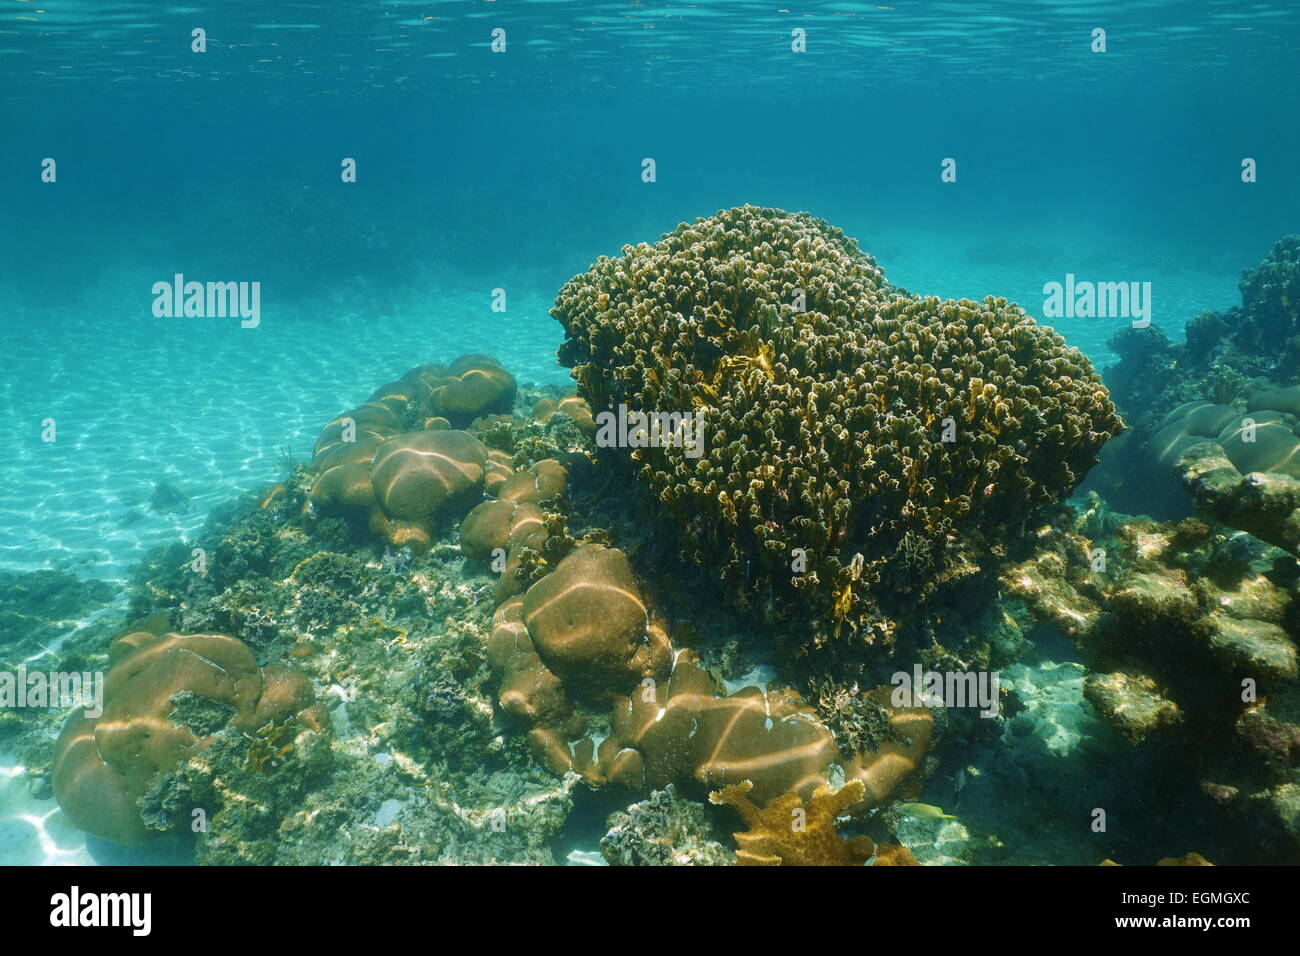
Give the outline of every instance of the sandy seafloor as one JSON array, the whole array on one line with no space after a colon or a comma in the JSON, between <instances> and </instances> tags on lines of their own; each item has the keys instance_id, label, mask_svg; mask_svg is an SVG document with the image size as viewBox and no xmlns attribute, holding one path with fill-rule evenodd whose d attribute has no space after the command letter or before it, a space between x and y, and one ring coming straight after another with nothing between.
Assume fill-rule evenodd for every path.
<instances>
[{"instance_id":1,"label":"sandy seafloor","mask_svg":"<svg viewBox=\"0 0 1300 956\"><path fill-rule=\"evenodd\" d=\"M560 283L588 263L576 258L568 273L533 271L500 277L509 297L505 314L490 311L490 285L478 290L431 270L426 280L376 296L362 284L308 301L280 303L264 288L260 328L243 330L235 319L155 319L150 312L152 275L115 278L55 312L32 308L0 287L0 302L10 302L0 334L5 373L0 383L0 416L9 428L8 451L0 461L0 570L58 569L124 583L135 563L154 547L195 534L213 507L279 478L282 448L305 460L322 425L413 365L475 352L491 353L523 383L570 385L569 373L553 361L562 330L547 314ZM945 236L895 229L882 242L864 243L893 282L916 294L977 298L990 294L1006 296L1039 317L1044 281L1061 281L1068 270L1093 280L1147 280L1153 283L1157 323L1177 340L1185 321L1200 310L1236 305L1238 276L1262 256L1211 272L1169 260L1164 270L1121 268L1116 255L1066 256L1046 245L1014 245L982 235ZM13 761L0 753L0 864L122 862L134 857L97 840L93 858L82 835L63 822L53 801L33 801ZM1051 713L1050 724L1007 739L1042 741L1071 723L1092 723L1070 668L1061 669L1062 687L1053 688L1051 665L1037 671ZM1125 320L1075 319L1051 323L1102 370L1113 360L1105 344ZM156 482L167 482L189 498L185 512L158 514L148 506ZM59 439L51 445L40 442L41 421L56 420ZM949 862L938 844L926 862ZM839 222L851 236L855 224Z\"/></svg>"}]
</instances>

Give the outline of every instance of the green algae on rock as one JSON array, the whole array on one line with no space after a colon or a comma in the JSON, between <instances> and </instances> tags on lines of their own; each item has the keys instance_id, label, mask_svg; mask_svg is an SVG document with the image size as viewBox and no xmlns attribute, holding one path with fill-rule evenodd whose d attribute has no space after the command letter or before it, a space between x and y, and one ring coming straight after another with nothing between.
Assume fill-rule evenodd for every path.
<instances>
[{"instance_id":1,"label":"green algae on rock","mask_svg":"<svg viewBox=\"0 0 1300 956\"><path fill-rule=\"evenodd\" d=\"M620 405L651 412L700 414L707 425L707 453L695 460L667 443L603 456L637 475L689 561L718 571L742 606L761 598L803 611L816 636L871 622L880 594L911 592L953 560L963 535L990 538L1023 522L1033 507L1066 495L1091 467L1100 446L1123 426L1089 360L1005 299L947 301L912 296L889 285L874 260L839 230L806 214L743 206L680 226L653 245L625 246L619 258L603 258L562 287L552 312L567 332L560 354L596 415Z\"/></svg>"}]
</instances>

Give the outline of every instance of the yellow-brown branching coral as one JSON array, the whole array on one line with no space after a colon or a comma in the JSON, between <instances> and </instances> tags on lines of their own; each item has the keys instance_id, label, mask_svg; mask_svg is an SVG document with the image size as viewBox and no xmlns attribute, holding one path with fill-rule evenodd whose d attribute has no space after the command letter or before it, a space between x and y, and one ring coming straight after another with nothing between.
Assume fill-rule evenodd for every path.
<instances>
[{"instance_id":1,"label":"yellow-brown branching coral","mask_svg":"<svg viewBox=\"0 0 1300 956\"><path fill-rule=\"evenodd\" d=\"M854 780L835 792L823 784L816 789L805 804L797 793L790 792L760 808L747 797L752 786L746 780L710 794L710 801L715 804L732 806L741 816L749 830L734 834L737 844L736 865L778 865L860 866L873 856L875 848L872 840L864 835L845 840L836 829L836 818L862 798L862 784Z\"/></svg>"},{"instance_id":2,"label":"yellow-brown branching coral","mask_svg":"<svg viewBox=\"0 0 1300 956\"><path fill-rule=\"evenodd\" d=\"M656 243L627 246L619 258L603 258L562 287L552 312L567 332L560 354L595 413L621 405L651 413L696 412L704 416L706 453L694 459L680 443L618 452L659 502L692 561L718 570L741 600L771 593L778 602L801 595L825 633L856 625L870 613L878 593L908 591L921 576L904 572L920 539L930 544L924 557L938 566L956 538L975 530L989 537L1022 521L1034 506L1066 495L1095 462L1095 453L1121 426L1105 389L1086 357L1003 298L973 302L914 297L890 286L873 260L842 232L808 215L744 206L681 226Z\"/></svg>"}]
</instances>

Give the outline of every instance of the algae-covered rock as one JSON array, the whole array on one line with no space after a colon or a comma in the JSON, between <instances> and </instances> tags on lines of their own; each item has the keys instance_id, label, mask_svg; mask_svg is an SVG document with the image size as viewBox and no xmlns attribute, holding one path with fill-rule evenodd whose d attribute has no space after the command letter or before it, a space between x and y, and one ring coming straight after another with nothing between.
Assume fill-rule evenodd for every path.
<instances>
[{"instance_id":1,"label":"algae-covered rock","mask_svg":"<svg viewBox=\"0 0 1300 956\"><path fill-rule=\"evenodd\" d=\"M1227 525L1250 533L1295 555L1300 555L1300 479L1290 474L1275 472L1242 472L1218 443L1205 442L1186 447L1175 466L1180 480L1201 514ZM1297 464L1288 467L1300 467L1300 455L1292 458Z\"/></svg>"},{"instance_id":2,"label":"algae-covered rock","mask_svg":"<svg viewBox=\"0 0 1300 956\"><path fill-rule=\"evenodd\" d=\"M1084 690L1085 696L1105 719L1119 730L1131 744L1138 744L1164 728L1180 724L1183 718L1178 705L1164 696L1156 682L1147 675L1135 675L1118 671L1107 674L1091 674L1085 681Z\"/></svg>"},{"instance_id":3,"label":"algae-covered rock","mask_svg":"<svg viewBox=\"0 0 1300 956\"><path fill-rule=\"evenodd\" d=\"M1224 823L1273 848L1265 855L1285 858L1300 848L1300 829L1288 814L1288 792L1300 755L1295 602L1297 573L1293 557L1245 534L1194 517L1174 524L1135 518L1107 525L1093 541L1070 527L1039 533L1040 553L1003 573L1003 588L1035 617L1055 625L1086 653L1091 673L1085 681L1085 696L1095 710L1134 746L1166 748L1176 756L1180 773L1190 773L1204 795L1225 812Z\"/></svg>"},{"instance_id":4,"label":"algae-covered rock","mask_svg":"<svg viewBox=\"0 0 1300 956\"><path fill-rule=\"evenodd\" d=\"M88 615L110 603L119 592L119 588L109 582L86 580L64 571L4 572L0 573L0 660L19 661L34 654L74 627Z\"/></svg>"}]
</instances>

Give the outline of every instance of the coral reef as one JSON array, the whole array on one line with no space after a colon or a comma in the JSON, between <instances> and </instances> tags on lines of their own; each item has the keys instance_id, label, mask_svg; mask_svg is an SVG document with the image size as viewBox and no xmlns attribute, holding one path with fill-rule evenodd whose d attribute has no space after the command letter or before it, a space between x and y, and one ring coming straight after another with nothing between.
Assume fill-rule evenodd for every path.
<instances>
[{"instance_id":1,"label":"coral reef","mask_svg":"<svg viewBox=\"0 0 1300 956\"><path fill-rule=\"evenodd\" d=\"M336 519L305 517L301 509L314 479L312 470L298 468L265 508L254 495L218 511L197 538L209 552L206 570L195 571L189 545L179 544L151 554L137 575L132 605L138 615L154 608L156 629L231 633L269 666L289 662L320 689L332 734L298 733L289 753L285 745L298 726L293 719L272 720L248 732L226 724L167 773L156 774L137 810L150 828L191 828L190 808L202 810L207 825L195 834L194 857L204 864L554 863L555 837L572 810L576 774L559 779L534 763L525 739L503 734L492 697L485 648L492 608L493 579L467 568L461 550L442 538L425 554L387 548ZM219 716L185 692L170 697L182 721L200 731L212 731ZM34 768L46 767L34 740L23 759Z\"/></svg>"},{"instance_id":2,"label":"coral reef","mask_svg":"<svg viewBox=\"0 0 1300 956\"><path fill-rule=\"evenodd\" d=\"M582 397L524 387L484 355L415 368L324 428L310 465L291 465L281 484L218 511L196 539L150 554L133 582L132 613L152 616L110 647L110 710L97 722L75 716L55 746L41 720L26 718L17 744L37 786L49 779L70 821L111 839L134 844L204 814L193 845L199 863L549 863L588 807L610 815L600 852L614 865L716 865L734 861L718 827L740 813L735 863L874 865L1025 860L1066 833L1062 861L1150 859L1194 845L1224 863L1234 855L1162 818L1150 843L1077 839L1080 800L1128 791L1123 777L1177 764L1185 775L1155 777L1279 861L1300 854L1300 702L1294 475L1300 392L1217 376L1215 389L1150 423L1139 446L1188 487L1203 517L1165 524L1108 513L1097 497L1081 515L1052 503L1075 486L1119 420L1086 360L1004 301L944 302L895 290L850 239L808 217L746 207L680 228L660 243L629 248L567 284L556 307ZM914 663L951 672L1009 667L997 718L895 704L880 674ZM709 448L699 460L677 447L609 448L592 414L617 405L703 414ZM992 832L974 818L1010 786L1025 790L1032 818ZM1011 668L1031 631L1038 646L1052 629L1072 640L1080 655ZM105 653L97 630L51 652L58 664L96 663ZM1202 318L1196 348L1221 350L1232 330ZM1163 793L1116 807L1116 819L1172 801ZM956 744L964 762L937 777Z\"/></svg>"},{"instance_id":3,"label":"coral reef","mask_svg":"<svg viewBox=\"0 0 1300 956\"><path fill-rule=\"evenodd\" d=\"M1179 455L1199 438L1220 441L1233 416L1239 420L1256 411L1263 443L1253 450L1238 446L1231 457L1253 459L1241 472L1279 470L1274 466L1287 460L1282 446L1296 443L1284 434L1298 410L1287 396L1300 376L1300 338L1297 317L1300 306L1300 235L1281 238L1257 268L1242 273L1242 304L1223 313L1200 312L1187 322L1184 343L1172 343L1158 327L1120 330L1109 344L1120 360L1105 371L1106 381L1131 430L1106 447L1100 467L1089 477L1088 487L1101 492L1120 510L1171 520L1190 514L1190 504L1170 473Z\"/></svg>"},{"instance_id":4,"label":"coral reef","mask_svg":"<svg viewBox=\"0 0 1300 956\"><path fill-rule=\"evenodd\" d=\"M744 206L681 226L652 245L626 246L620 258L603 258L562 287L552 312L567 334L559 355L594 411L624 406L646 412L702 415L708 452L696 460L681 443L603 451L600 460L637 476L663 523L692 562L718 571L739 602L798 614L818 641L848 625L868 631L882 616L876 602L883 594L922 592L953 569L978 565L962 548L1018 526L1036 506L1067 494L1087 472L1103 442L1122 427L1088 359L1006 300L950 301L910 296L888 285L874 261L838 230L808 215Z\"/></svg>"},{"instance_id":5,"label":"coral reef","mask_svg":"<svg viewBox=\"0 0 1300 956\"><path fill-rule=\"evenodd\" d=\"M136 631L119 637L110 648L110 668L105 683L102 715L90 718L82 707L69 719L57 741L52 774L53 790L66 817L83 830L125 845L139 845L159 835L141 817L139 803L158 775L170 773L191 755L211 745L215 731L227 724L247 735L287 720L299 721L294 730L319 731L324 728L324 710L313 703L311 684L302 674L282 668L260 668L243 642L218 634L179 635ZM193 695L212 705L201 719L185 719L194 709L189 696ZM293 737L281 737L278 747L292 747Z\"/></svg>"},{"instance_id":6,"label":"coral reef","mask_svg":"<svg viewBox=\"0 0 1300 956\"><path fill-rule=\"evenodd\" d=\"M84 580L68 572L47 570L31 572L0 572L0 657L21 660L36 653L76 626L80 620L109 602L119 593L118 587L103 581Z\"/></svg>"},{"instance_id":7,"label":"coral reef","mask_svg":"<svg viewBox=\"0 0 1300 956\"><path fill-rule=\"evenodd\" d=\"M874 690L858 702L875 716L844 746L793 689L757 683L727 692L691 650L673 649L651 580L643 580L604 528L568 515L571 480L589 480L590 423L579 398L519 395L476 360L453 385L423 365L324 428L310 465L289 464L280 484L217 509L196 538L150 553L133 579L130 610L140 620L105 651L96 631L54 654L60 664L109 660L108 711L97 721L74 714L56 745L33 720L19 742L36 781L49 780L70 822L114 841L135 845L167 830L192 831L195 857L201 863L550 862L579 782L608 792L660 790L613 825L606 848L625 862L667 862L663 833L695 833L694 849L675 849L674 861L729 863L731 853L707 833L714 809L662 789L677 784L700 793L746 781L753 803L807 799L846 782L858 814L889 800L905 779L920 778L934 733L931 713L889 708ZM533 421L503 403L506 395L539 409ZM461 517L458 548L447 531ZM617 494L592 499L617 509ZM678 621L678 634L702 633Z\"/></svg>"},{"instance_id":8,"label":"coral reef","mask_svg":"<svg viewBox=\"0 0 1300 956\"><path fill-rule=\"evenodd\" d=\"M671 783L662 790L656 790L646 799L610 816L606 835L600 840L600 852L608 864L616 866L679 866L686 865L703 866L732 865L736 855L716 839L704 805L680 797Z\"/></svg>"},{"instance_id":9,"label":"coral reef","mask_svg":"<svg viewBox=\"0 0 1300 956\"><path fill-rule=\"evenodd\" d=\"M806 796L835 775L861 783L860 812L886 801L902 781L920 768L934 732L932 715L923 709L893 708L885 689L870 693L874 734L853 738L857 746L842 752L830 730L793 689L748 687L723 695L691 650L674 650L662 621L655 615L625 554L596 540L576 540L567 534L563 512L543 513L542 520L514 525L519 509L509 510L503 498L480 505L461 526L462 549L481 558L509 543L510 551L495 589L497 605L486 657L501 682L497 698L503 711L524 724L536 754L555 773L577 772L592 786L615 785L639 790L688 783L714 788L749 779L757 801L766 802L792 792ZM594 737L586 735L593 720L608 730ZM545 474L537 465L527 474Z\"/></svg>"},{"instance_id":10,"label":"coral reef","mask_svg":"<svg viewBox=\"0 0 1300 956\"><path fill-rule=\"evenodd\" d=\"M1085 697L1133 746L1171 748L1202 792L1247 832L1265 840L1282 859L1300 852L1300 822L1294 794L1300 778L1300 684L1297 680L1297 567L1294 558L1251 536L1195 518L1165 524L1133 518L1110 523L1095 540L1084 536L1084 521L1040 529L1035 556L1003 573L1005 592L1086 652L1090 673L1085 682Z\"/></svg>"}]
</instances>

